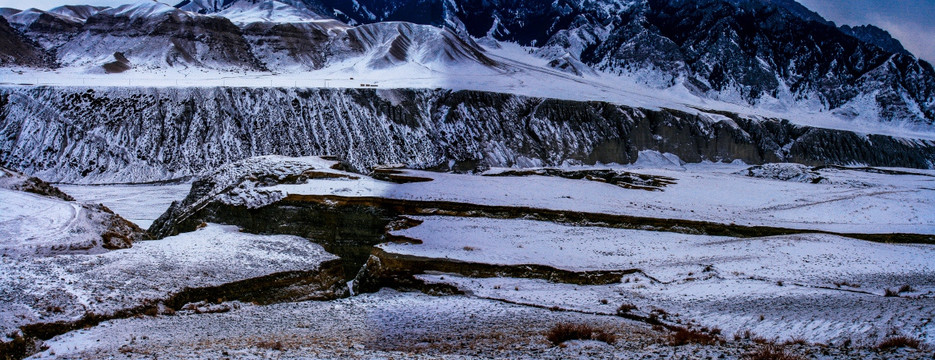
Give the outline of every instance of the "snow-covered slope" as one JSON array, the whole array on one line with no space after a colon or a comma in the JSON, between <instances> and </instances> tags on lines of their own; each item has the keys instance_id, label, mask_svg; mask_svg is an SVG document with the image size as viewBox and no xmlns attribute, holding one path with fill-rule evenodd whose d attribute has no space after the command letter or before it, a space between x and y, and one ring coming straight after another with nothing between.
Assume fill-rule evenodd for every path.
<instances>
[{"instance_id":1,"label":"snow-covered slope","mask_svg":"<svg viewBox=\"0 0 935 360\"><path fill-rule=\"evenodd\" d=\"M934 120L935 73L930 64L907 53L884 32L840 28L793 0L753 0L649 1L615 0L592 1L572 0L551 1L365 0L350 2L335 0L306 0L305 3L321 3L330 8L339 19L354 24L399 20L450 27L462 34L529 46L549 61L569 56L607 74L624 74L652 87L686 86L698 95L748 105L837 111L838 116L879 121L918 122L931 125ZM886 89L866 85L866 73L886 72L885 80L873 74L874 81L887 84ZM901 64L895 68L885 64L892 57ZM902 98L903 102L892 104L892 100Z\"/></svg>"},{"instance_id":2,"label":"snow-covered slope","mask_svg":"<svg viewBox=\"0 0 935 360\"><path fill-rule=\"evenodd\" d=\"M127 58L126 70L147 77L166 78L180 69L214 73L222 79L245 71L288 75L320 70L316 78L355 78L389 69L412 80L398 87L426 86L420 79L431 79L442 87L457 88L459 82L447 80L454 74L498 75L521 74L546 84L564 81L550 69L560 71L582 83L607 84L639 95L587 96L589 100L607 100L621 103L649 94L664 102L738 112L737 108L784 115L810 125L823 126L833 122L858 125L834 127L874 132L868 124L891 129L903 128L932 132L935 115L935 72L931 65L908 54L888 34L865 27L839 29L794 1L739 0L705 0L692 7L689 2L637 1L469 2L430 0L362 0L354 3L326 0L202 0L182 2L175 8L150 0L111 9L92 7L62 7L47 12L33 9L3 13L19 30L57 56L57 61L74 74L102 72L102 66L119 60L118 53ZM503 91L496 80L473 88L480 90ZM356 26L349 26L328 16L335 16ZM500 51L520 47L522 51Z\"/></svg>"},{"instance_id":3,"label":"snow-covered slope","mask_svg":"<svg viewBox=\"0 0 935 360\"><path fill-rule=\"evenodd\" d=\"M199 67L227 70L259 70L264 68L252 55L248 45L240 35L240 30L228 20L220 17L204 16L180 10L158 2L141 2L100 11L89 17L78 33L61 41L55 48L59 61L65 66L80 67L100 72L104 64L114 60L114 53L123 53L134 68Z\"/></svg>"},{"instance_id":4,"label":"snow-covered slope","mask_svg":"<svg viewBox=\"0 0 935 360\"><path fill-rule=\"evenodd\" d=\"M127 221L104 206L78 203L68 195L48 184L35 178L28 178L20 174L0 167L0 230L3 240L0 244L0 254L5 258L9 256L50 256L64 254L94 254L116 249L130 248L135 242L148 238L147 234L137 226Z\"/></svg>"},{"instance_id":5,"label":"snow-covered slope","mask_svg":"<svg viewBox=\"0 0 935 360\"><path fill-rule=\"evenodd\" d=\"M299 23L325 19L329 19L306 9L300 9L288 4L279 1L269 0L239 0L230 4L215 14L229 19L235 23L240 24L244 24L260 22L283 23Z\"/></svg>"}]
</instances>

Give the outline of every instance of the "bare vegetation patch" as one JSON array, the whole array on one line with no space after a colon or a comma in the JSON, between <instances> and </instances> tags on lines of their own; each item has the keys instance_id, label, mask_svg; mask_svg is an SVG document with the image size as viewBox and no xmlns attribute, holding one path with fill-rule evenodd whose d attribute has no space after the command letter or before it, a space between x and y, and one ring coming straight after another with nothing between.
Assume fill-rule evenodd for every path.
<instances>
[{"instance_id":1,"label":"bare vegetation patch","mask_svg":"<svg viewBox=\"0 0 935 360\"><path fill-rule=\"evenodd\" d=\"M558 323L548 330L545 335L547 339L555 345L558 345L566 341L573 340L595 340L604 342L608 344L614 344L616 341L616 336L611 332L586 324L562 323Z\"/></svg>"},{"instance_id":2,"label":"bare vegetation patch","mask_svg":"<svg viewBox=\"0 0 935 360\"><path fill-rule=\"evenodd\" d=\"M260 349L265 349L272 350L281 351L285 349L285 347L281 341L273 341L260 341L255 344L256 347Z\"/></svg>"},{"instance_id":3,"label":"bare vegetation patch","mask_svg":"<svg viewBox=\"0 0 935 360\"><path fill-rule=\"evenodd\" d=\"M757 348L757 349L749 353L745 354L743 358L749 360L802 360L806 359L800 356L788 353L783 347L772 344L768 344Z\"/></svg>"},{"instance_id":4,"label":"bare vegetation patch","mask_svg":"<svg viewBox=\"0 0 935 360\"><path fill-rule=\"evenodd\" d=\"M722 340L717 334L710 331L688 329L688 328L679 327L669 334L668 339L669 344L673 346L679 346L689 344L713 345L722 342ZM720 333L719 328L716 333Z\"/></svg>"},{"instance_id":5,"label":"bare vegetation patch","mask_svg":"<svg viewBox=\"0 0 935 360\"><path fill-rule=\"evenodd\" d=\"M882 350L887 350L897 348L906 348L921 349L925 346L920 340L904 335L895 335L887 338L883 340L878 344L877 344L876 348Z\"/></svg>"},{"instance_id":6,"label":"bare vegetation patch","mask_svg":"<svg viewBox=\"0 0 935 360\"><path fill-rule=\"evenodd\" d=\"M617 314L622 316L623 315L627 314L635 310L637 310L637 306L634 305L629 303L624 303L619 306L617 310Z\"/></svg>"}]
</instances>

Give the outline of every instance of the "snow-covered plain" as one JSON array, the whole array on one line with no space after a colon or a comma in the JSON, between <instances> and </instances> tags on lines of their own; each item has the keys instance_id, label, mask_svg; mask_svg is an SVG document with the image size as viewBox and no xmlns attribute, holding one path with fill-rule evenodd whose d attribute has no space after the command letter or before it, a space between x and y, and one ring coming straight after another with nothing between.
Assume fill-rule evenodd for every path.
<instances>
[{"instance_id":1,"label":"snow-covered plain","mask_svg":"<svg viewBox=\"0 0 935 360\"><path fill-rule=\"evenodd\" d=\"M637 306L630 314L643 317L659 316L666 324L717 327L728 337L746 332L781 342L795 338L837 346L846 341L869 348L894 331L932 343L935 331L930 319L935 310L935 245L883 244L827 234L801 234L754 238L739 238L527 220L474 217L411 215L413 227L391 230L394 239L413 238L416 244L386 243L378 246L385 254L414 256L433 261L507 265L537 264L572 271L626 270L619 284L579 285L528 278L477 278L434 272L414 275L429 284L448 284L464 291L463 295L439 297L383 291L330 302L305 302L264 306L235 303L216 305L229 313L203 314L181 311L175 315L111 320L93 328L66 333L46 342L49 347L35 357L108 357L117 354L145 357L154 354L187 357L406 357L416 351L443 356L532 358L603 357L677 357L690 353L737 358L754 346L748 339L715 346L673 347L666 344L665 331L616 316L621 303ZM742 164L685 164L672 155L644 152L635 165L598 167L675 179L657 191L627 188L590 179L572 179L555 176L491 176L509 169L493 169L487 174L453 174L397 169L397 176L431 180L399 184L337 169L335 160L265 156L230 164L216 170L190 206L197 208L213 201L248 207L263 207L300 194L422 201L450 201L474 204L589 212L858 233L935 233L933 175L930 171L822 168L777 165L747 177L749 166ZM186 287L204 287L286 271L315 269L321 262L336 258L306 239L281 235L265 236L244 234L232 226L209 224L203 229L96 255L3 258L0 281L3 320L7 334L23 324L77 319L88 312L106 314L154 299L163 298ZM172 200L182 200L189 184L62 186L77 197L129 212L137 222L151 221ZM586 341L553 348L540 334L558 321L584 322L609 327L623 340L614 345ZM823 179L793 177L777 180L795 172L814 172ZM844 347L822 348L834 359ZM40 211L20 214L22 219L47 216ZM4 200L26 202L31 199L1 194ZM809 354L820 346L803 345L798 350ZM490 328L501 329L496 336L483 335ZM565 171L596 168L568 166ZM884 297L886 289L900 293Z\"/></svg>"},{"instance_id":2,"label":"snow-covered plain","mask_svg":"<svg viewBox=\"0 0 935 360\"><path fill-rule=\"evenodd\" d=\"M636 271L617 284L593 286L552 283L542 280L503 278L478 279L448 274L418 276L432 283L449 283L478 296L546 307L557 307L611 314L623 303L635 304L645 316L655 307L675 315L669 321L697 321L706 327L717 327L731 334L747 330L782 341L797 338L826 343L852 339L875 343L893 327L930 341L935 337L935 328L927 319L935 309L935 246L880 244L828 235L810 234L754 238L736 238L566 225L530 220L444 217L416 217L422 224L392 233L422 242L418 244L388 243L378 246L388 253L449 261L503 265L539 264L570 271L619 270ZM884 297L885 288L894 291L903 286L912 287L899 298ZM793 305L798 311L786 310Z\"/></svg>"},{"instance_id":3,"label":"snow-covered plain","mask_svg":"<svg viewBox=\"0 0 935 360\"><path fill-rule=\"evenodd\" d=\"M191 187L191 183L182 183L178 184L144 184L122 185L85 185L61 184L56 186L80 202L87 203L101 203L130 221L145 229L168 208L171 202L184 198L188 193Z\"/></svg>"},{"instance_id":4,"label":"snow-covered plain","mask_svg":"<svg viewBox=\"0 0 935 360\"><path fill-rule=\"evenodd\" d=\"M240 233L236 227L210 224L200 230L161 240L138 242L129 249L89 255L24 256L5 256L0 268L0 317L2 334L13 334L18 327L29 324L79 320L88 314L107 316L154 301L164 300L185 289L208 287L290 271L309 271L318 269L320 263L337 258L323 250L321 246L295 236L265 236ZM4 244L17 239L4 236Z\"/></svg>"},{"instance_id":5,"label":"snow-covered plain","mask_svg":"<svg viewBox=\"0 0 935 360\"><path fill-rule=\"evenodd\" d=\"M432 179L427 182L397 184L362 176L358 179L321 179L303 184L271 186L263 190L300 195L334 195L350 197L374 197L426 201L447 201L500 206L523 206L548 209L639 216L644 217L706 221L727 224L766 226L829 231L843 233L902 233L935 234L935 177L925 174L889 175L857 170L822 169L818 172L828 179L828 183L815 184L749 177L734 173L744 171L748 166L740 164L685 164L685 170L638 167L633 172L675 178L675 184L666 186L662 192L627 189L601 182L541 176L514 177L482 176L410 170L402 170L404 175Z\"/></svg>"}]
</instances>

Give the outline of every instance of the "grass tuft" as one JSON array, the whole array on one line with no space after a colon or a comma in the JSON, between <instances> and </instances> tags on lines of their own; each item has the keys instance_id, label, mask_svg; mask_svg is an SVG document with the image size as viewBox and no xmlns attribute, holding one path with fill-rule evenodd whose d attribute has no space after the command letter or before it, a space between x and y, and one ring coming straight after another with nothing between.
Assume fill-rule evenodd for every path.
<instances>
[{"instance_id":1,"label":"grass tuft","mask_svg":"<svg viewBox=\"0 0 935 360\"><path fill-rule=\"evenodd\" d=\"M896 335L887 338L880 342L875 348L882 350L886 350L896 348L908 348L919 349L922 347L922 343L920 340L903 335Z\"/></svg>"},{"instance_id":2,"label":"grass tuft","mask_svg":"<svg viewBox=\"0 0 935 360\"><path fill-rule=\"evenodd\" d=\"M616 336L612 333L592 326L587 324L559 323L546 332L546 338L556 346L566 341L575 340L595 340L604 342L613 345L616 341Z\"/></svg>"},{"instance_id":3,"label":"grass tuft","mask_svg":"<svg viewBox=\"0 0 935 360\"><path fill-rule=\"evenodd\" d=\"M743 358L749 360L804 360L803 357L788 353L780 346L770 344L770 345L761 346L752 352L745 354Z\"/></svg>"},{"instance_id":4,"label":"grass tuft","mask_svg":"<svg viewBox=\"0 0 935 360\"><path fill-rule=\"evenodd\" d=\"M690 344L714 345L722 341L717 335L706 332L679 327L675 329L675 331L669 334L668 340L670 345L675 346Z\"/></svg>"}]
</instances>

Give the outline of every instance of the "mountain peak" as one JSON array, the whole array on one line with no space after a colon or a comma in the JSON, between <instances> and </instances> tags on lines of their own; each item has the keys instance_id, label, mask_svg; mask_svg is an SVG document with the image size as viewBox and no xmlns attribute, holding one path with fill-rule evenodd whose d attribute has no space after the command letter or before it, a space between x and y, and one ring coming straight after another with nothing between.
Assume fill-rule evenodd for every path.
<instances>
[{"instance_id":1,"label":"mountain peak","mask_svg":"<svg viewBox=\"0 0 935 360\"><path fill-rule=\"evenodd\" d=\"M890 33L878 27L870 24L853 27L845 25L840 28L843 32L856 38L864 42L875 45L888 52L902 54L911 55L899 41L892 37Z\"/></svg>"}]
</instances>

